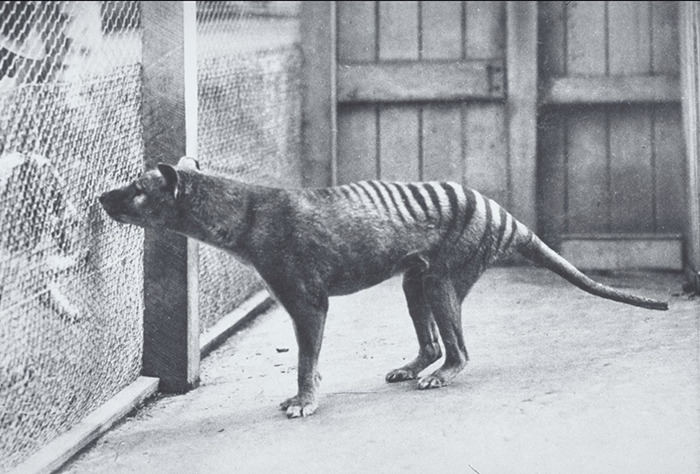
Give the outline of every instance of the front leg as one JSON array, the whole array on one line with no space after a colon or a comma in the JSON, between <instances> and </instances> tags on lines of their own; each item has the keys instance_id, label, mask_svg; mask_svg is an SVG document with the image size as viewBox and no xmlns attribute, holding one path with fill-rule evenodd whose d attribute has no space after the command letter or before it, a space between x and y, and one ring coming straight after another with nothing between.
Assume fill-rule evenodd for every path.
<instances>
[{"instance_id":1,"label":"front leg","mask_svg":"<svg viewBox=\"0 0 700 474\"><path fill-rule=\"evenodd\" d=\"M324 294L320 296L312 296L303 292L280 295L276 293L281 303L289 313L293 321L298 348L298 394L282 402L280 406L286 413L289 418L304 417L313 414L318 406L316 395L321 376L318 372L318 363L328 306L328 297Z\"/></svg>"}]
</instances>

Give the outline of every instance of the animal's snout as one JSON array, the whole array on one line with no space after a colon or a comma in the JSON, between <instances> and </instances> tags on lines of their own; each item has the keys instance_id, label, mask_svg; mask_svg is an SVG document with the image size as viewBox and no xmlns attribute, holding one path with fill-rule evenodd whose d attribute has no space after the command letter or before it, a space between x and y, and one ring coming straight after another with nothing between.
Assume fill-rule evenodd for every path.
<instances>
[{"instance_id":1,"label":"animal's snout","mask_svg":"<svg viewBox=\"0 0 700 474\"><path fill-rule=\"evenodd\" d=\"M113 200L114 199L110 199L113 194L112 193L114 192L110 191L102 194L98 197L98 200L104 209L107 210L110 204Z\"/></svg>"},{"instance_id":2,"label":"animal's snout","mask_svg":"<svg viewBox=\"0 0 700 474\"><path fill-rule=\"evenodd\" d=\"M119 194L118 190L113 190L104 193L99 196L98 200L105 211L110 215L118 212L119 204Z\"/></svg>"}]
</instances>

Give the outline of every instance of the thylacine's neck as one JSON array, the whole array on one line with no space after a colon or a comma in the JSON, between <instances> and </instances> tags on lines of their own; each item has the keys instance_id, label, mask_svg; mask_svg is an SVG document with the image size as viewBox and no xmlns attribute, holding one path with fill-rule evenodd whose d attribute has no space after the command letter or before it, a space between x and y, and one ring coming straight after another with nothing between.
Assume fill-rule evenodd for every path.
<instances>
[{"instance_id":1,"label":"thylacine's neck","mask_svg":"<svg viewBox=\"0 0 700 474\"><path fill-rule=\"evenodd\" d=\"M177 230L189 237L234 253L246 254L245 236L251 232L260 198L264 194L273 190L199 173L183 173L182 178L183 193L180 199L179 206L182 228Z\"/></svg>"}]
</instances>

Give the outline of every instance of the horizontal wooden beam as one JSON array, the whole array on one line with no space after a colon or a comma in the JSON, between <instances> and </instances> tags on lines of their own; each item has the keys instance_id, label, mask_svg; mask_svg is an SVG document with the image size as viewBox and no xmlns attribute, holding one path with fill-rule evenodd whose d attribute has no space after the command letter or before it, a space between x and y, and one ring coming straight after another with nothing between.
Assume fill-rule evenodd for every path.
<instances>
[{"instance_id":1,"label":"horizontal wooden beam","mask_svg":"<svg viewBox=\"0 0 700 474\"><path fill-rule=\"evenodd\" d=\"M503 60L480 60L453 62L424 61L420 62L399 61L395 62L344 64L338 65L337 76L337 100L342 103L375 102L413 102L426 101L483 100L497 100L505 98L504 75Z\"/></svg>"},{"instance_id":2,"label":"horizontal wooden beam","mask_svg":"<svg viewBox=\"0 0 700 474\"><path fill-rule=\"evenodd\" d=\"M56 471L82 449L107 431L136 407L140 405L148 398L156 393L158 386L158 378L140 377L137 380L119 392L112 398L92 412L68 431L47 444L23 463L15 468L14 473L51 473Z\"/></svg>"},{"instance_id":3,"label":"horizontal wooden beam","mask_svg":"<svg viewBox=\"0 0 700 474\"><path fill-rule=\"evenodd\" d=\"M566 234L562 236L561 255L568 260L575 266L583 270L613 270L636 269L670 270L677 271L683 269L683 240L681 235L677 234Z\"/></svg>"},{"instance_id":4,"label":"horizontal wooden beam","mask_svg":"<svg viewBox=\"0 0 700 474\"><path fill-rule=\"evenodd\" d=\"M261 290L249 298L236 308L230 313L223 317L214 325L202 334L200 338L200 352L202 359L208 355L234 334L245 328L260 315L264 313L275 305L275 300L270 297L267 291Z\"/></svg>"},{"instance_id":5,"label":"horizontal wooden beam","mask_svg":"<svg viewBox=\"0 0 700 474\"><path fill-rule=\"evenodd\" d=\"M595 77L569 77L553 79L546 84L540 98L540 103L544 105L577 104L636 103L658 103L679 102L681 97L679 78L675 76L645 76L641 77L629 76Z\"/></svg>"}]
</instances>

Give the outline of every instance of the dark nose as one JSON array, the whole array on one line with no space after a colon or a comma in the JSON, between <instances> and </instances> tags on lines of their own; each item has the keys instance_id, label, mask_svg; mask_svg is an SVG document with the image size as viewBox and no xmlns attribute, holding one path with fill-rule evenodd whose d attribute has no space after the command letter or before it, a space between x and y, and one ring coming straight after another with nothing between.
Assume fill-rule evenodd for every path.
<instances>
[{"instance_id":1,"label":"dark nose","mask_svg":"<svg viewBox=\"0 0 700 474\"><path fill-rule=\"evenodd\" d=\"M98 197L98 199L100 203L105 210L109 210L114 206L115 202L114 196L112 191L109 191L102 194Z\"/></svg>"}]
</instances>

